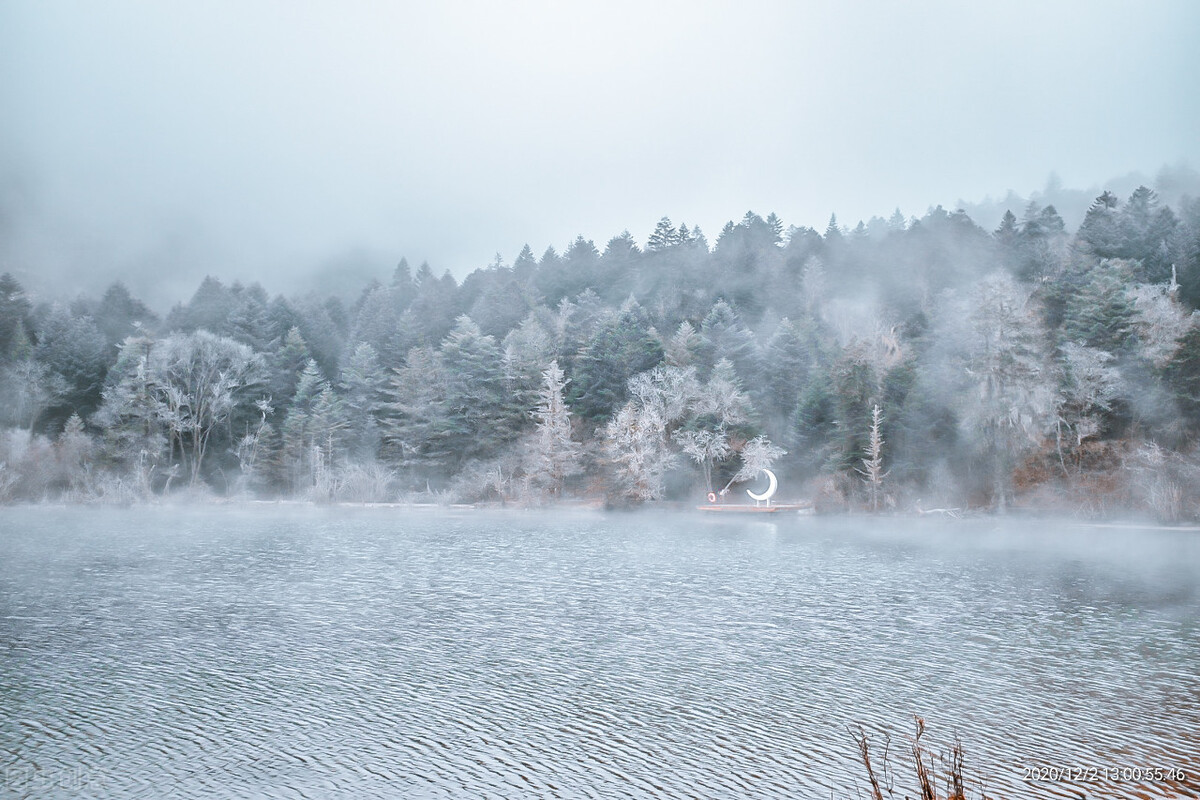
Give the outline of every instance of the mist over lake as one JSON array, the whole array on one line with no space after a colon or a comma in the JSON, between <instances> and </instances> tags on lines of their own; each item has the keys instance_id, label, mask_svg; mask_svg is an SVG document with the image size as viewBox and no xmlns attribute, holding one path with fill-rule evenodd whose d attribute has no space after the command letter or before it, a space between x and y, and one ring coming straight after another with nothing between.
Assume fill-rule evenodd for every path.
<instances>
[{"instance_id":1,"label":"mist over lake","mask_svg":"<svg viewBox=\"0 0 1200 800\"><path fill-rule=\"evenodd\" d=\"M1200 797L1200 73L1200 2L1176 0L681 3L677 0L335 3L0 0L0 798L739 798L986 800Z\"/></svg>"},{"instance_id":2,"label":"mist over lake","mask_svg":"<svg viewBox=\"0 0 1200 800\"><path fill-rule=\"evenodd\" d=\"M901 750L919 714L938 748L962 738L969 780L984 780L988 797L1177 797L1196 791L1200 709L1200 540L1193 531L1090 527L1064 521L951 521L777 517L768 522L677 513L506 513L266 506L247 508L8 508L0 519L0 765L9 797L683 797L850 797L866 783L847 724L892 737L898 788L913 792ZM1185 768L1191 783L1027 783L1024 770L1044 765Z\"/></svg>"}]
</instances>

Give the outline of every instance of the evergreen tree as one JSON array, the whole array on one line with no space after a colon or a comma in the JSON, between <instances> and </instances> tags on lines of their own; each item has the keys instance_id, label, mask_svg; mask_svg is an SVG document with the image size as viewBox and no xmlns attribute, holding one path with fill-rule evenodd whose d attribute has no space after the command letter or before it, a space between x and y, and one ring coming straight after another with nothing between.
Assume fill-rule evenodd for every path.
<instances>
[{"instance_id":1,"label":"evergreen tree","mask_svg":"<svg viewBox=\"0 0 1200 800\"><path fill-rule=\"evenodd\" d=\"M780 321L767 345L765 362L765 398L772 416L782 420L792 420L801 394L808 381L808 375L814 359L807 342L788 318L784 317Z\"/></svg>"},{"instance_id":2,"label":"evergreen tree","mask_svg":"<svg viewBox=\"0 0 1200 800\"><path fill-rule=\"evenodd\" d=\"M1081 241L1085 242L1094 254L1103 258L1119 257L1121 248L1121 233L1117 216L1118 198L1112 193L1106 190L1091 205L1077 234Z\"/></svg>"},{"instance_id":3,"label":"evergreen tree","mask_svg":"<svg viewBox=\"0 0 1200 800\"><path fill-rule=\"evenodd\" d=\"M541 488L553 498L561 497L566 479L581 472L582 449L571 437L570 411L564 400L563 390L569 382L555 360L543 373L543 383L533 415L537 426L527 448L525 468L533 483Z\"/></svg>"},{"instance_id":4,"label":"evergreen tree","mask_svg":"<svg viewBox=\"0 0 1200 800\"><path fill-rule=\"evenodd\" d=\"M257 284L235 293L235 301L225 325L230 338L248 345L257 353L268 353L279 345L279 341L274 330L269 310L269 301L265 291Z\"/></svg>"},{"instance_id":5,"label":"evergreen tree","mask_svg":"<svg viewBox=\"0 0 1200 800\"><path fill-rule=\"evenodd\" d=\"M1178 292L1179 299L1192 309L1200 309L1200 198L1182 202L1179 223L1171 238L1170 254L1175 268L1175 277L1179 283Z\"/></svg>"},{"instance_id":6,"label":"evergreen tree","mask_svg":"<svg viewBox=\"0 0 1200 800\"><path fill-rule=\"evenodd\" d=\"M310 359L301 375L282 430L282 449L292 490L327 499L332 495L335 474L345 455L347 432L352 420L315 361Z\"/></svg>"},{"instance_id":7,"label":"evergreen tree","mask_svg":"<svg viewBox=\"0 0 1200 800\"><path fill-rule=\"evenodd\" d=\"M95 310L94 321L108 345L110 357L115 358L118 347L127 337L139 335L156 327L159 321L156 315L143 303L132 296L124 283L118 281L110 285L105 292Z\"/></svg>"},{"instance_id":8,"label":"evergreen tree","mask_svg":"<svg viewBox=\"0 0 1200 800\"><path fill-rule=\"evenodd\" d=\"M1000 249L1002 261L1005 267L1010 270L1016 270L1021 261L1019 252L1020 234L1016 217L1010 210L1006 210L998 227L992 234Z\"/></svg>"},{"instance_id":9,"label":"evergreen tree","mask_svg":"<svg viewBox=\"0 0 1200 800\"><path fill-rule=\"evenodd\" d=\"M871 422L871 409L878 399L878 382L867 347L862 342L855 342L848 347L834 364L831 373L834 408L840 442L836 460L831 466L838 470L849 472L855 469L868 454L868 433Z\"/></svg>"},{"instance_id":10,"label":"evergreen tree","mask_svg":"<svg viewBox=\"0 0 1200 800\"><path fill-rule=\"evenodd\" d=\"M346 444L352 458L361 463L374 461L378 454L381 438L380 415L386 401L387 379L379 363L377 355L370 345L364 342L357 345L342 370L339 387L342 391L341 408L345 412Z\"/></svg>"},{"instance_id":11,"label":"evergreen tree","mask_svg":"<svg viewBox=\"0 0 1200 800\"><path fill-rule=\"evenodd\" d=\"M269 396L285 410L295 394L301 373L313 359L306 343L298 327L292 327L288 331L279 349L269 356L268 365L267 391Z\"/></svg>"},{"instance_id":12,"label":"evergreen tree","mask_svg":"<svg viewBox=\"0 0 1200 800\"><path fill-rule=\"evenodd\" d=\"M202 329L217 334L226 333L226 322L234 306L234 300L230 292L217 278L206 276L186 306L177 305L168 316L164 323L167 331L191 332Z\"/></svg>"},{"instance_id":13,"label":"evergreen tree","mask_svg":"<svg viewBox=\"0 0 1200 800\"><path fill-rule=\"evenodd\" d=\"M701 377L721 359L727 359L732 362L740 377L749 383L758 384L762 368L754 335L746 326L739 315L730 304L723 300L717 300L703 321L700 331L701 343Z\"/></svg>"},{"instance_id":14,"label":"evergreen tree","mask_svg":"<svg viewBox=\"0 0 1200 800\"><path fill-rule=\"evenodd\" d=\"M983 462L991 476L994 502L999 510L1004 510L1011 488L1012 473L1025 453L1036 443L1052 406L1051 385L1046 376L1040 345L1044 337L1028 293L1002 273L983 280L965 315L962 310L944 309L956 329L962 319L967 319L969 327L958 341L963 346L963 374L970 379L961 396L964 423L975 437Z\"/></svg>"},{"instance_id":15,"label":"evergreen tree","mask_svg":"<svg viewBox=\"0 0 1200 800\"><path fill-rule=\"evenodd\" d=\"M660 362L663 356L662 345L640 305L632 298L625 303L620 312L601 324L578 358L570 401L583 418L598 422L609 417L624 400L628 381L635 374L648 370Z\"/></svg>"},{"instance_id":16,"label":"evergreen tree","mask_svg":"<svg viewBox=\"0 0 1200 800\"><path fill-rule=\"evenodd\" d=\"M524 417L524 409L514 406L510 383L504 372L502 354L493 337L484 335L469 317L462 316L440 348L441 361L445 372L446 388L441 429L429 444L435 457L454 468L471 459L486 459L498 454L500 446L514 439L521 431L519 420Z\"/></svg>"},{"instance_id":17,"label":"evergreen tree","mask_svg":"<svg viewBox=\"0 0 1200 800\"><path fill-rule=\"evenodd\" d=\"M647 252L661 252L679 244L679 234L668 217L664 216L658 223L648 239L646 248Z\"/></svg>"},{"instance_id":18,"label":"evergreen tree","mask_svg":"<svg viewBox=\"0 0 1200 800\"><path fill-rule=\"evenodd\" d=\"M1133 304L1126 291L1126 280L1117 265L1110 263L1095 267L1079 294L1068 301L1065 333L1070 340L1079 342L1093 348L1116 354L1131 349L1135 342L1134 335L1136 314Z\"/></svg>"},{"instance_id":19,"label":"evergreen tree","mask_svg":"<svg viewBox=\"0 0 1200 800\"><path fill-rule=\"evenodd\" d=\"M492 282L484 289L471 307L469 316L476 321L483 333L500 338L504 337L524 319L533 306L526 292L515 279L506 275L498 280Z\"/></svg>"},{"instance_id":20,"label":"evergreen tree","mask_svg":"<svg viewBox=\"0 0 1200 800\"><path fill-rule=\"evenodd\" d=\"M39 323L38 343L34 351L34 357L60 379L65 390L47 409L41 421L41 426L57 430L72 413L90 414L98 406L108 361L107 347L103 336L90 318L74 316L66 307L54 304Z\"/></svg>"},{"instance_id":21,"label":"evergreen tree","mask_svg":"<svg viewBox=\"0 0 1200 800\"><path fill-rule=\"evenodd\" d=\"M798 455L798 465L803 471L813 472L821 468L831 458L832 446L837 428L837 413L833 394L826 376L814 376L801 395L797 409L790 450Z\"/></svg>"},{"instance_id":22,"label":"evergreen tree","mask_svg":"<svg viewBox=\"0 0 1200 800\"><path fill-rule=\"evenodd\" d=\"M157 344L152 338L143 337L128 337L120 347L116 363L109 371L100 406L91 421L101 432L101 451L106 461L117 469L118 473L128 475L143 493L149 493L156 471L164 470L167 452L166 406L162 399L164 388L158 384L150 357Z\"/></svg>"},{"instance_id":23,"label":"evergreen tree","mask_svg":"<svg viewBox=\"0 0 1200 800\"><path fill-rule=\"evenodd\" d=\"M1193 434L1200 433L1200 327L1192 327L1179 341L1179 346L1165 369L1165 377L1188 427Z\"/></svg>"},{"instance_id":24,"label":"evergreen tree","mask_svg":"<svg viewBox=\"0 0 1200 800\"><path fill-rule=\"evenodd\" d=\"M17 360L27 357L33 341L32 306L19 282L9 273L4 273L0 278L0 362Z\"/></svg>"},{"instance_id":25,"label":"evergreen tree","mask_svg":"<svg viewBox=\"0 0 1200 800\"><path fill-rule=\"evenodd\" d=\"M531 286L538 267L537 260L528 244L525 244L513 264L513 274L519 284L525 287Z\"/></svg>"},{"instance_id":26,"label":"evergreen tree","mask_svg":"<svg viewBox=\"0 0 1200 800\"><path fill-rule=\"evenodd\" d=\"M439 354L430 348L414 348L409 353L404 365L392 372L387 391L388 400L383 407L384 415L381 420L383 436L383 451L388 461L414 472L425 467L440 469L445 456L435 445L444 425L445 405L447 391L445 371Z\"/></svg>"}]
</instances>

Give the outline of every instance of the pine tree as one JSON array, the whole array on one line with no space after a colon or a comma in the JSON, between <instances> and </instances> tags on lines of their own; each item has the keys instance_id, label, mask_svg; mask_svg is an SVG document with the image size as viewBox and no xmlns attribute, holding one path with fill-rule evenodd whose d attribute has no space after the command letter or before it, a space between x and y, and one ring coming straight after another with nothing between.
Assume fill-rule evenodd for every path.
<instances>
[{"instance_id":1,"label":"pine tree","mask_svg":"<svg viewBox=\"0 0 1200 800\"><path fill-rule=\"evenodd\" d=\"M386 400L387 379L379 363L377 355L369 344L361 342L355 348L343 368L339 383L342 394L342 405L346 418L346 436L347 446L353 458L360 462L373 462L378 454L381 437L379 418Z\"/></svg>"},{"instance_id":2,"label":"pine tree","mask_svg":"<svg viewBox=\"0 0 1200 800\"><path fill-rule=\"evenodd\" d=\"M1190 329L1179 341L1178 348L1165 369L1166 380L1190 429L1194 433L1200 432L1200 326Z\"/></svg>"},{"instance_id":3,"label":"pine tree","mask_svg":"<svg viewBox=\"0 0 1200 800\"><path fill-rule=\"evenodd\" d=\"M470 317L462 316L441 346L439 353L444 382L444 392L434 424L422 446L425 457L455 470L470 459L487 459L497 455L501 446L520 435L524 409L515 403L508 378L504 372L502 354L493 337L483 335Z\"/></svg>"},{"instance_id":4,"label":"pine tree","mask_svg":"<svg viewBox=\"0 0 1200 800\"><path fill-rule=\"evenodd\" d=\"M94 321L104 337L109 349L110 356L115 357L118 347L127 337L140 335L158 324L158 317L144 304L133 297L124 283L118 281L109 286L96 308L94 316Z\"/></svg>"},{"instance_id":5,"label":"pine tree","mask_svg":"<svg viewBox=\"0 0 1200 800\"><path fill-rule=\"evenodd\" d=\"M157 343L148 337L129 337L121 346L116 364L110 369L100 407L92 417L92 422L101 432L101 451L106 461L120 472L130 476L143 493L150 493L153 475L166 466L167 448L166 407L162 399L164 388L158 384L150 356Z\"/></svg>"},{"instance_id":6,"label":"pine tree","mask_svg":"<svg viewBox=\"0 0 1200 800\"><path fill-rule=\"evenodd\" d=\"M17 360L20 356L17 351L32 344L32 306L25 294L23 287L10 273L4 273L0 278L0 362Z\"/></svg>"},{"instance_id":7,"label":"pine tree","mask_svg":"<svg viewBox=\"0 0 1200 800\"><path fill-rule=\"evenodd\" d=\"M65 488L73 492L78 492L84 489L91 469L93 442L84 429L84 423L78 414L72 414L67 420L63 430L55 443L55 453L59 475L58 482Z\"/></svg>"},{"instance_id":8,"label":"pine tree","mask_svg":"<svg viewBox=\"0 0 1200 800\"><path fill-rule=\"evenodd\" d=\"M267 394L285 410L295 395L301 373L313 359L308 347L298 327L294 326L289 328L280 348L269 356L268 381Z\"/></svg>"},{"instance_id":9,"label":"pine tree","mask_svg":"<svg viewBox=\"0 0 1200 800\"><path fill-rule=\"evenodd\" d=\"M44 412L39 426L56 429L73 413L90 414L100 403L102 386L107 368L108 354L105 339L90 318L74 316L65 306L54 304L40 323L34 357L60 379L65 389Z\"/></svg>"},{"instance_id":10,"label":"pine tree","mask_svg":"<svg viewBox=\"0 0 1200 800\"><path fill-rule=\"evenodd\" d=\"M329 387L315 360L309 359L297 382L297 387L289 405L287 414L282 427L282 457L292 491L306 491L315 486L322 471L326 465L322 465L325 430L322 414L326 409L319 405Z\"/></svg>"},{"instance_id":11,"label":"pine tree","mask_svg":"<svg viewBox=\"0 0 1200 800\"><path fill-rule=\"evenodd\" d=\"M759 357L757 344L753 332L748 329L732 306L724 300L718 300L703 320L700 331L701 341L701 376L721 359L728 359L736 369L739 376L745 381L757 385L762 371L762 363Z\"/></svg>"},{"instance_id":12,"label":"pine tree","mask_svg":"<svg viewBox=\"0 0 1200 800\"><path fill-rule=\"evenodd\" d=\"M703 344L701 339L691 324L685 320L679 324L678 328L665 347L665 357L668 364L677 367L684 368L695 365L700 357Z\"/></svg>"},{"instance_id":13,"label":"pine tree","mask_svg":"<svg viewBox=\"0 0 1200 800\"><path fill-rule=\"evenodd\" d=\"M537 260L530 246L526 242L513 264L513 272L514 276L522 286L529 286L532 282L538 266Z\"/></svg>"},{"instance_id":14,"label":"pine tree","mask_svg":"<svg viewBox=\"0 0 1200 800\"><path fill-rule=\"evenodd\" d=\"M543 384L533 416L538 424L526 450L526 472L537 486L541 487L553 498L561 497L566 479L582 471L581 461L582 449L571 437L570 411L564 400L563 390L569 382L555 360L543 373Z\"/></svg>"},{"instance_id":15,"label":"pine tree","mask_svg":"<svg viewBox=\"0 0 1200 800\"><path fill-rule=\"evenodd\" d=\"M1093 269L1080 292L1068 301L1065 331L1069 339L1114 354L1129 350L1135 343L1135 329L1136 311L1126 291L1127 279L1123 276L1120 264L1109 262Z\"/></svg>"},{"instance_id":16,"label":"pine tree","mask_svg":"<svg viewBox=\"0 0 1200 800\"><path fill-rule=\"evenodd\" d=\"M1039 433L1045 428L1052 405L1051 385L1046 379L1040 345L1043 333L1028 293L1001 272L982 281L967 313L946 308L944 312L956 318L955 324L965 316L970 326L965 341L964 372L970 379L970 385L962 397L963 421L976 436L992 480L994 501L1001 512L1006 508L1013 471L1022 455L1039 441Z\"/></svg>"},{"instance_id":17,"label":"pine tree","mask_svg":"<svg viewBox=\"0 0 1200 800\"><path fill-rule=\"evenodd\" d=\"M807 383L813 357L808 344L788 318L784 317L780 321L767 345L765 363L766 390L764 394L774 415L786 420L791 419L799 402L801 392Z\"/></svg>"},{"instance_id":18,"label":"pine tree","mask_svg":"<svg viewBox=\"0 0 1200 800\"><path fill-rule=\"evenodd\" d=\"M383 406L384 415L381 421L385 459L393 464L413 470L428 468L441 469L447 457L436 445L444 427L447 380L440 353L429 348L414 348L409 353L403 366L393 371L387 390L388 401Z\"/></svg>"},{"instance_id":19,"label":"pine tree","mask_svg":"<svg viewBox=\"0 0 1200 800\"><path fill-rule=\"evenodd\" d=\"M1118 198L1106 189L1092 204L1086 214L1077 234L1081 241L1085 242L1094 254L1103 258L1119 257L1121 246L1121 234L1117 214Z\"/></svg>"},{"instance_id":20,"label":"pine tree","mask_svg":"<svg viewBox=\"0 0 1200 800\"><path fill-rule=\"evenodd\" d=\"M679 235L668 216L664 216L657 224L647 241L646 252L661 252L670 248L679 243Z\"/></svg>"},{"instance_id":21,"label":"pine tree","mask_svg":"<svg viewBox=\"0 0 1200 800\"><path fill-rule=\"evenodd\" d=\"M660 362L663 356L662 346L643 309L631 298L623 306L620 312L601 324L578 358L570 400L580 416L597 422L608 418L625 399L628 381L633 375L648 370Z\"/></svg>"}]
</instances>

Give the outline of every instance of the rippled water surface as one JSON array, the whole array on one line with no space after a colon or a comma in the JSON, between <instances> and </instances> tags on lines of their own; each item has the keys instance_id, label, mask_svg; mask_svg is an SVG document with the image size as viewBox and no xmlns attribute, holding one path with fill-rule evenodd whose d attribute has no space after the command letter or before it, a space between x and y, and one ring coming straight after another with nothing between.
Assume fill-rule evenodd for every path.
<instances>
[{"instance_id":1,"label":"rippled water surface","mask_svg":"<svg viewBox=\"0 0 1200 800\"><path fill-rule=\"evenodd\" d=\"M983 779L989 797L1200 797L1200 532L1075 527L1059 523L936 523L788 518L768 522L673 515L531 514L263 507L246 510L6 509L0 519L0 797L854 797L866 784L847 725L861 724L878 742L890 731L898 797L913 790L906 743L916 714L924 716L935 748L961 736L969 781ZM1187 782L1026 783L1025 770L1040 766L1184 769Z\"/></svg>"}]
</instances>

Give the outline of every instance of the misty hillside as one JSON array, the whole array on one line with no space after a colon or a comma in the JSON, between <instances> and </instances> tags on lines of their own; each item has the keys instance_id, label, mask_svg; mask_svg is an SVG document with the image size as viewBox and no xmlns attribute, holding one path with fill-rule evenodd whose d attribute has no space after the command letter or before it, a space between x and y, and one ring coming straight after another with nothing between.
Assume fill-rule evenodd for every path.
<instances>
[{"instance_id":1,"label":"misty hillside","mask_svg":"<svg viewBox=\"0 0 1200 800\"><path fill-rule=\"evenodd\" d=\"M874 218L847 230L834 218L820 231L749 213L712 235L664 217L643 242L625 231L600 244L579 237L562 252L524 248L510 265L498 260L461 280L401 260L389 282L368 284L350 304L336 293L274 298L262 285L204 279L189 301L159 317L120 283L67 304L40 302L7 274L0 283L0 463L0 498L135 501L180 491L242 496L356 500L437 499L539 503L568 498L621 504L667 499L695 500L773 467L782 482L781 498L812 498L824 509L1035 506L1095 515L1141 510L1170 520L1200 514L1200 464L1195 451L1200 422L1200 201L1182 198L1169 205L1141 186L1123 198L1107 191L1094 199L1074 232L1051 204L1008 209L994 231L982 228L965 212L935 208L920 218Z\"/></svg>"}]
</instances>

